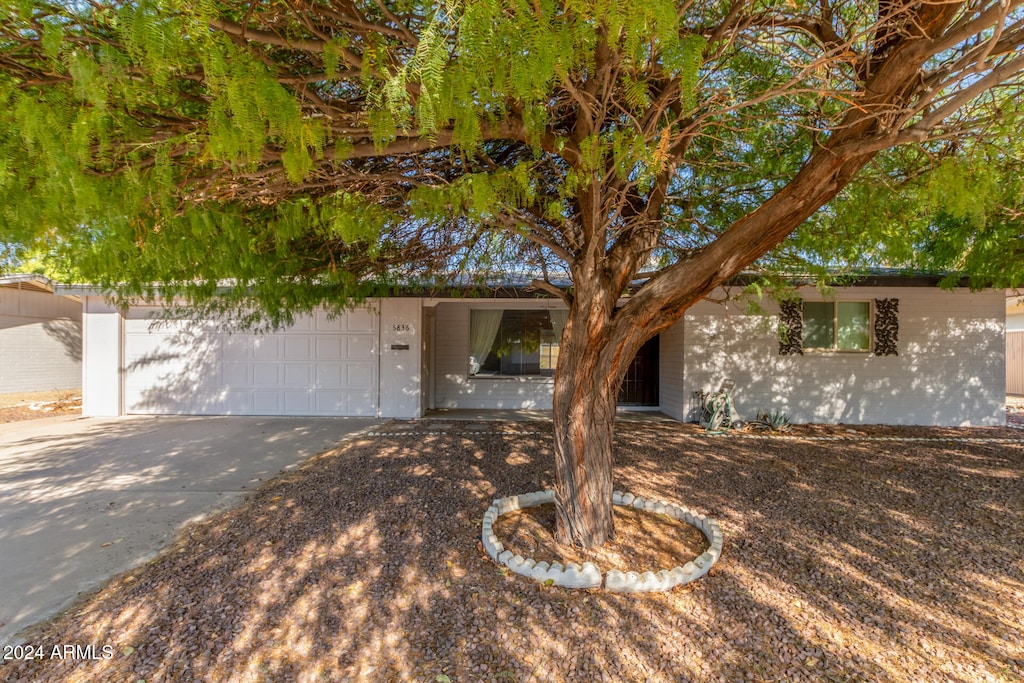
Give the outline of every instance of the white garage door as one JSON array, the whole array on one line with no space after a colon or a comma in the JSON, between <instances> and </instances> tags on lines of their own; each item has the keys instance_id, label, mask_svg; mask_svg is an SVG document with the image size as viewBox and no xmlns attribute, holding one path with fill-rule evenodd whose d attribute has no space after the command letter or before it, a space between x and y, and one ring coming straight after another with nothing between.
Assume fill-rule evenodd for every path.
<instances>
[{"instance_id":1,"label":"white garage door","mask_svg":"<svg viewBox=\"0 0 1024 683\"><path fill-rule=\"evenodd\" d=\"M358 309L330 320L322 311L297 320L293 328L264 335L222 332L215 323L153 322L153 307L132 307L125 319L125 412L132 414L286 415L349 416L376 416L378 400L378 314L373 309Z\"/></svg>"}]
</instances>

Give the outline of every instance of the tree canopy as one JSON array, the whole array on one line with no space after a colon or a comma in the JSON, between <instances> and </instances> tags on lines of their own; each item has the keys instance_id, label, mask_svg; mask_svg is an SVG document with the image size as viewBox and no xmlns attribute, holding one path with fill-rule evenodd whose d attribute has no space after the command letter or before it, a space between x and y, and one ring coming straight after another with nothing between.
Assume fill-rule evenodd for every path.
<instances>
[{"instance_id":1,"label":"tree canopy","mask_svg":"<svg viewBox=\"0 0 1024 683\"><path fill-rule=\"evenodd\" d=\"M846 194L764 263L852 261L871 240L877 263L984 271L991 255L974 241L979 228L994 246L1012 234L1020 198L977 191L1018 160L1021 16L1017 3L784 2L652 3L505 1L427 3L381 1L334 3L127 2L6 2L0 37L0 189L4 241L57 255L68 275L108 284L160 282L205 296L212 282L233 278L241 293L274 282L261 296L271 305L290 282L292 304L362 293L369 282L492 270L565 271L586 237L587 203L599 203L601 250L629 264L616 279L623 284L642 271L679 267L802 176L820 175L827 201L855 175L808 172L816 158L859 161L904 142L911 145L879 159ZM994 160L975 150L969 167L962 160L965 136L1004 139ZM934 230L930 262L913 258ZM980 263L956 261L970 243ZM815 197L801 213L812 215L823 201ZM877 206L899 223L886 225Z\"/></svg>"},{"instance_id":2,"label":"tree canopy","mask_svg":"<svg viewBox=\"0 0 1024 683\"><path fill-rule=\"evenodd\" d=\"M272 323L323 302L340 305L394 283L515 272L535 274L535 286L570 306L554 390L559 508L608 519L605 531L560 531L563 540L598 544L610 530L610 428L616 390L626 365L644 341L675 322L691 304L754 263L766 270L863 262L971 271L980 283L1005 285L1021 276L1019 146L1024 0L653 0L633 4L607 0L361 0L242 3L225 0L23 1L5 2L0 22L0 228L9 261L36 254L73 276L138 296L159 282L166 294L235 307L255 298Z\"/></svg>"}]
</instances>

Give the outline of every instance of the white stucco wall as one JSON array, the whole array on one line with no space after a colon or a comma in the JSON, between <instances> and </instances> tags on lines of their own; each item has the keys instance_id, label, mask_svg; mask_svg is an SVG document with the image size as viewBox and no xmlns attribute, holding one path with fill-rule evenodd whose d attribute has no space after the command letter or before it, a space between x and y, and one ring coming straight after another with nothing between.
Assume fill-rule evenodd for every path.
<instances>
[{"instance_id":1,"label":"white stucco wall","mask_svg":"<svg viewBox=\"0 0 1024 683\"><path fill-rule=\"evenodd\" d=\"M423 348L422 300L414 298L389 298L380 300L380 397L380 417L417 418L422 415L422 404L420 392L425 389L422 381L423 373Z\"/></svg>"},{"instance_id":2,"label":"white stucco wall","mask_svg":"<svg viewBox=\"0 0 1024 683\"><path fill-rule=\"evenodd\" d=\"M102 297L88 296L83 300L83 398L82 415L101 417L121 415L122 410L122 384L121 371L122 363L123 321L119 311L105 302Z\"/></svg>"},{"instance_id":3,"label":"white stucco wall","mask_svg":"<svg viewBox=\"0 0 1024 683\"><path fill-rule=\"evenodd\" d=\"M470 310L476 308L509 309L550 309L564 307L549 300L480 300L440 302L437 306L435 341L435 408L493 409L551 409L554 378L497 378L469 377Z\"/></svg>"},{"instance_id":4,"label":"white stucco wall","mask_svg":"<svg viewBox=\"0 0 1024 683\"><path fill-rule=\"evenodd\" d=\"M34 291L13 287L0 287L0 393L79 389L82 385L82 311L80 302L47 292Z\"/></svg>"},{"instance_id":5,"label":"white stucco wall","mask_svg":"<svg viewBox=\"0 0 1024 683\"><path fill-rule=\"evenodd\" d=\"M930 287L873 288L861 287L834 290L835 300L899 299L899 356L885 356L851 353L812 353L782 357L778 351L776 306L765 306L772 316L746 316L737 307L702 302L689 310L685 318L684 390L689 397L694 391L716 389L724 376L736 380L735 403L742 419L752 419L759 408L783 410L796 422L821 422L859 424L992 425L1004 424L1005 386L1004 295L1000 292L945 291ZM805 300L823 300L817 290L802 290Z\"/></svg>"}]
</instances>

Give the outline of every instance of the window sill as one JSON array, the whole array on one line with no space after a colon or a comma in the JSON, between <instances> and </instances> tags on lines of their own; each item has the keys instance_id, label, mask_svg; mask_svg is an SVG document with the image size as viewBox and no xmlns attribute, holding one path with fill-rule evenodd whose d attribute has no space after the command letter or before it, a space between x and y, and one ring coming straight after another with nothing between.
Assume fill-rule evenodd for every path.
<instances>
[{"instance_id":1,"label":"window sill","mask_svg":"<svg viewBox=\"0 0 1024 683\"><path fill-rule=\"evenodd\" d=\"M851 355L855 356L858 355L864 356L871 355L872 351L870 349L860 350L845 350L835 349L805 348L803 350L804 354L826 356Z\"/></svg>"},{"instance_id":2,"label":"window sill","mask_svg":"<svg viewBox=\"0 0 1024 683\"><path fill-rule=\"evenodd\" d=\"M553 381L555 376L529 375L512 376L510 375L494 375L479 374L475 375L468 375L468 379L472 381L477 380L512 381Z\"/></svg>"}]
</instances>

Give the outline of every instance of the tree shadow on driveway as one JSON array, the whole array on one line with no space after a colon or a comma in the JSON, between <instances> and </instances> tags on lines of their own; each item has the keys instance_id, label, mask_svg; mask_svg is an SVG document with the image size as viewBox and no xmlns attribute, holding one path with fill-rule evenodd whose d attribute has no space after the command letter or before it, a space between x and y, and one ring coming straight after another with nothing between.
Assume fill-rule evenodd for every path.
<instances>
[{"instance_id":1,"label":"tree shadow on driveway","mask_svg":"<svg viewBox=\"0 0 1024 683\"><path fill-rule=\"evenodd\" d=\"M57 419L7 426L0 438L0 542L5 552L0 568L0 642L8 641L21 628L49 616L72 602L77 593L95 588L110 577L154 556L188 521L223 508L277 473L336 443L344 434L376 423L371 420L322 419L161 417L157 418Z\"/></svg>"}]
</instances>

